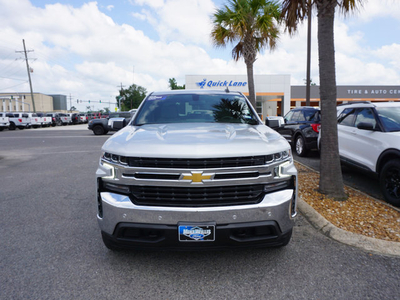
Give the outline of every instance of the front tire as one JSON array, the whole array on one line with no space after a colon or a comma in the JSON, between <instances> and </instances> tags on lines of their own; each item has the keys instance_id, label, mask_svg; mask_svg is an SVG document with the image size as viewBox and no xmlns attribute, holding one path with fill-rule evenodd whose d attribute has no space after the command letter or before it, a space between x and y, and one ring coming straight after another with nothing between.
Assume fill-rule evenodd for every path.
<instances>
[{"instance_id":1,"label":"front tire","mask_svg":"<svg viewBox=\"0 0 400 300\"><path fill-rule=\"evenodd\" d=\"M97 125L92 128L94 129L92 129L94 134L97 135L104 135L105 133L105 128L104 130L103 126L99 125Z\"/></svg>"},{"instance_id":2,"label":"front tire","mask_svg":"<svg viewBox=\"0 0 400 300\"><path fill-rule=\"evenodd\" d=\"M10 121L9 130L15 130L16 128L16 127L15 123L11 122Z\"/></svg>"},{"instance_id":3,"label":"front tire","mask_svg":"<svg viewBox=\"0 0 400 300\"><path fill-rule=\"evenodd\" d=\"M303 157L307 154L307 150L305 144L304 138L300 135L298 135L295 140L295 150L298 156Z\"/></svg>"},{"instance_id":4,"label":"front tire","mask_svg":"<svg viewBox=\"0 0 400 300\"><path fill-rule=\"evenodd\" d=\"M400 207L400 159L394 159L389 161L384 165L380 174L380 185L381 191L386 201L391 204L397 207Z\"/></svg>"}]
</instances>

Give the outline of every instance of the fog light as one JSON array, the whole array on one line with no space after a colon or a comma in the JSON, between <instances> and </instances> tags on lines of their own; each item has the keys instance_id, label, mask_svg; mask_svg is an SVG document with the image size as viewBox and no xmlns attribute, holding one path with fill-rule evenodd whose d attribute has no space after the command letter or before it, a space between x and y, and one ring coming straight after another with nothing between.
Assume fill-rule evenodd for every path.
<instances>
[{"instance_id":1,"label":"fog light","mask_svg":"<svg viewBox=\"0 0 400 300\"><path fill-rule=\"evenodd\" d=\"M281 182L276 182L268 184L264 186L264 192L268 193L270 192L284 189L290 185L290 181L279 181Z\"/></svg>"},{"instance_id":2,"label":"fog light","mask_svg":"<svg viewBox=\"0 0 400 300\"><path fill-rule=\"evenodd\" d=\"M103 184L104 188L112 191L125 194L129 194L130 192L130 187L125 185L121 185L107 182L103 182Z\"/></svg>"}]
</instances>

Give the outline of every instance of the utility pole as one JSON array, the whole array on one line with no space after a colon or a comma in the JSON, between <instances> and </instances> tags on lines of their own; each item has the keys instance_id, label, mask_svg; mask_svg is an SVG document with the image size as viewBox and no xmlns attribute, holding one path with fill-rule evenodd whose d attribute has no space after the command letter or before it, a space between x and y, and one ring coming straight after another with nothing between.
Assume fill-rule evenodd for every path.
<instances>
[{"instance_id":1,"label":"utility pole","mask_svg":"<svg viewBox=\"0 0 400 300\"><path fill-rule=\"evenodd\" d=\"M72 112L71 108L72 106L72 97L70 93L69 97L70 103L70 111Z\"/></svg>"},{"instance_id":2,"label":"utility pole","mask_svg":"<svg viewBox=\"0 0 400 300\"><path fill-rule=\"evenodd\" d=\"M36 112L34 99L32 85L30 73L29 63L28 61L27 52L32 52L35 50L26 50L25 43L24 39L23 38L23 43L24 51L15 51L19 53L20 53L24 52L25 56L26 63L28 75L30 87L30 91L32 100L33 107L33 111Z\"/></svg>"},{"instance_id":3,"label":"utility pole","mask_svg":"<svg viewBox=\"0 0 400 300\"><path fill-rule=\"evenodd\" d=\"M121 83L120 88L120 98L118 100L118 106L119 110L121 110L121 106L120 103L122 95L123 87L126 87L122 85L122 81Z\"/></svg>"}]
</instances>

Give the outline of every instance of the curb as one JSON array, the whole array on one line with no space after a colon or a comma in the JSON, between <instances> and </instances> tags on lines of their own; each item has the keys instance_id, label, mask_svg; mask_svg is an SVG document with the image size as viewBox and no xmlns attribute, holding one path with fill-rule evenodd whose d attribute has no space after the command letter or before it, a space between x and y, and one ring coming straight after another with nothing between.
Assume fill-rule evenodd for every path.
<instances>
[{"instance_id":1,"label":"curb","mask_svg":"<svg viewBox=\"0 0 400 300\"><path fill-rule=\"evenodd\" d=\"M396 256L400 256L400 243L375 239L358 234L346 231L335 226L328 221L313 208L300 198L298 204L298 208L302 215L318 230L328 237L339 242L371 252L384 255Z\"/></svg>"}]
</instances>

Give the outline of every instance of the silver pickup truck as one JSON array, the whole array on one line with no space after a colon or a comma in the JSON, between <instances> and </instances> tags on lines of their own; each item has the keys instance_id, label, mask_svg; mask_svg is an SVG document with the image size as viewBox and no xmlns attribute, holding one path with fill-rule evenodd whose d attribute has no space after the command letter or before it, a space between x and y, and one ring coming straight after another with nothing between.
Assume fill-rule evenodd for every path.
<instances>
[{"instance_id":1,"label":"silver pickup truck","mask_svg":"<svg viewBox=\"0 0 400 300\"><path fill-rule=\"evenodd\" d=\"M282 136L263 124L244 95L238 92L191 90L173 91L152 93L145 98L131 122L107 140L103 146L97 172L97 217L105 246L112 250L124 248L137 249L181 249L185 250L248 247L285 246L290 240L296 214L297 184L297 174L289 144Z\"/></svg>"}]
</instances>

